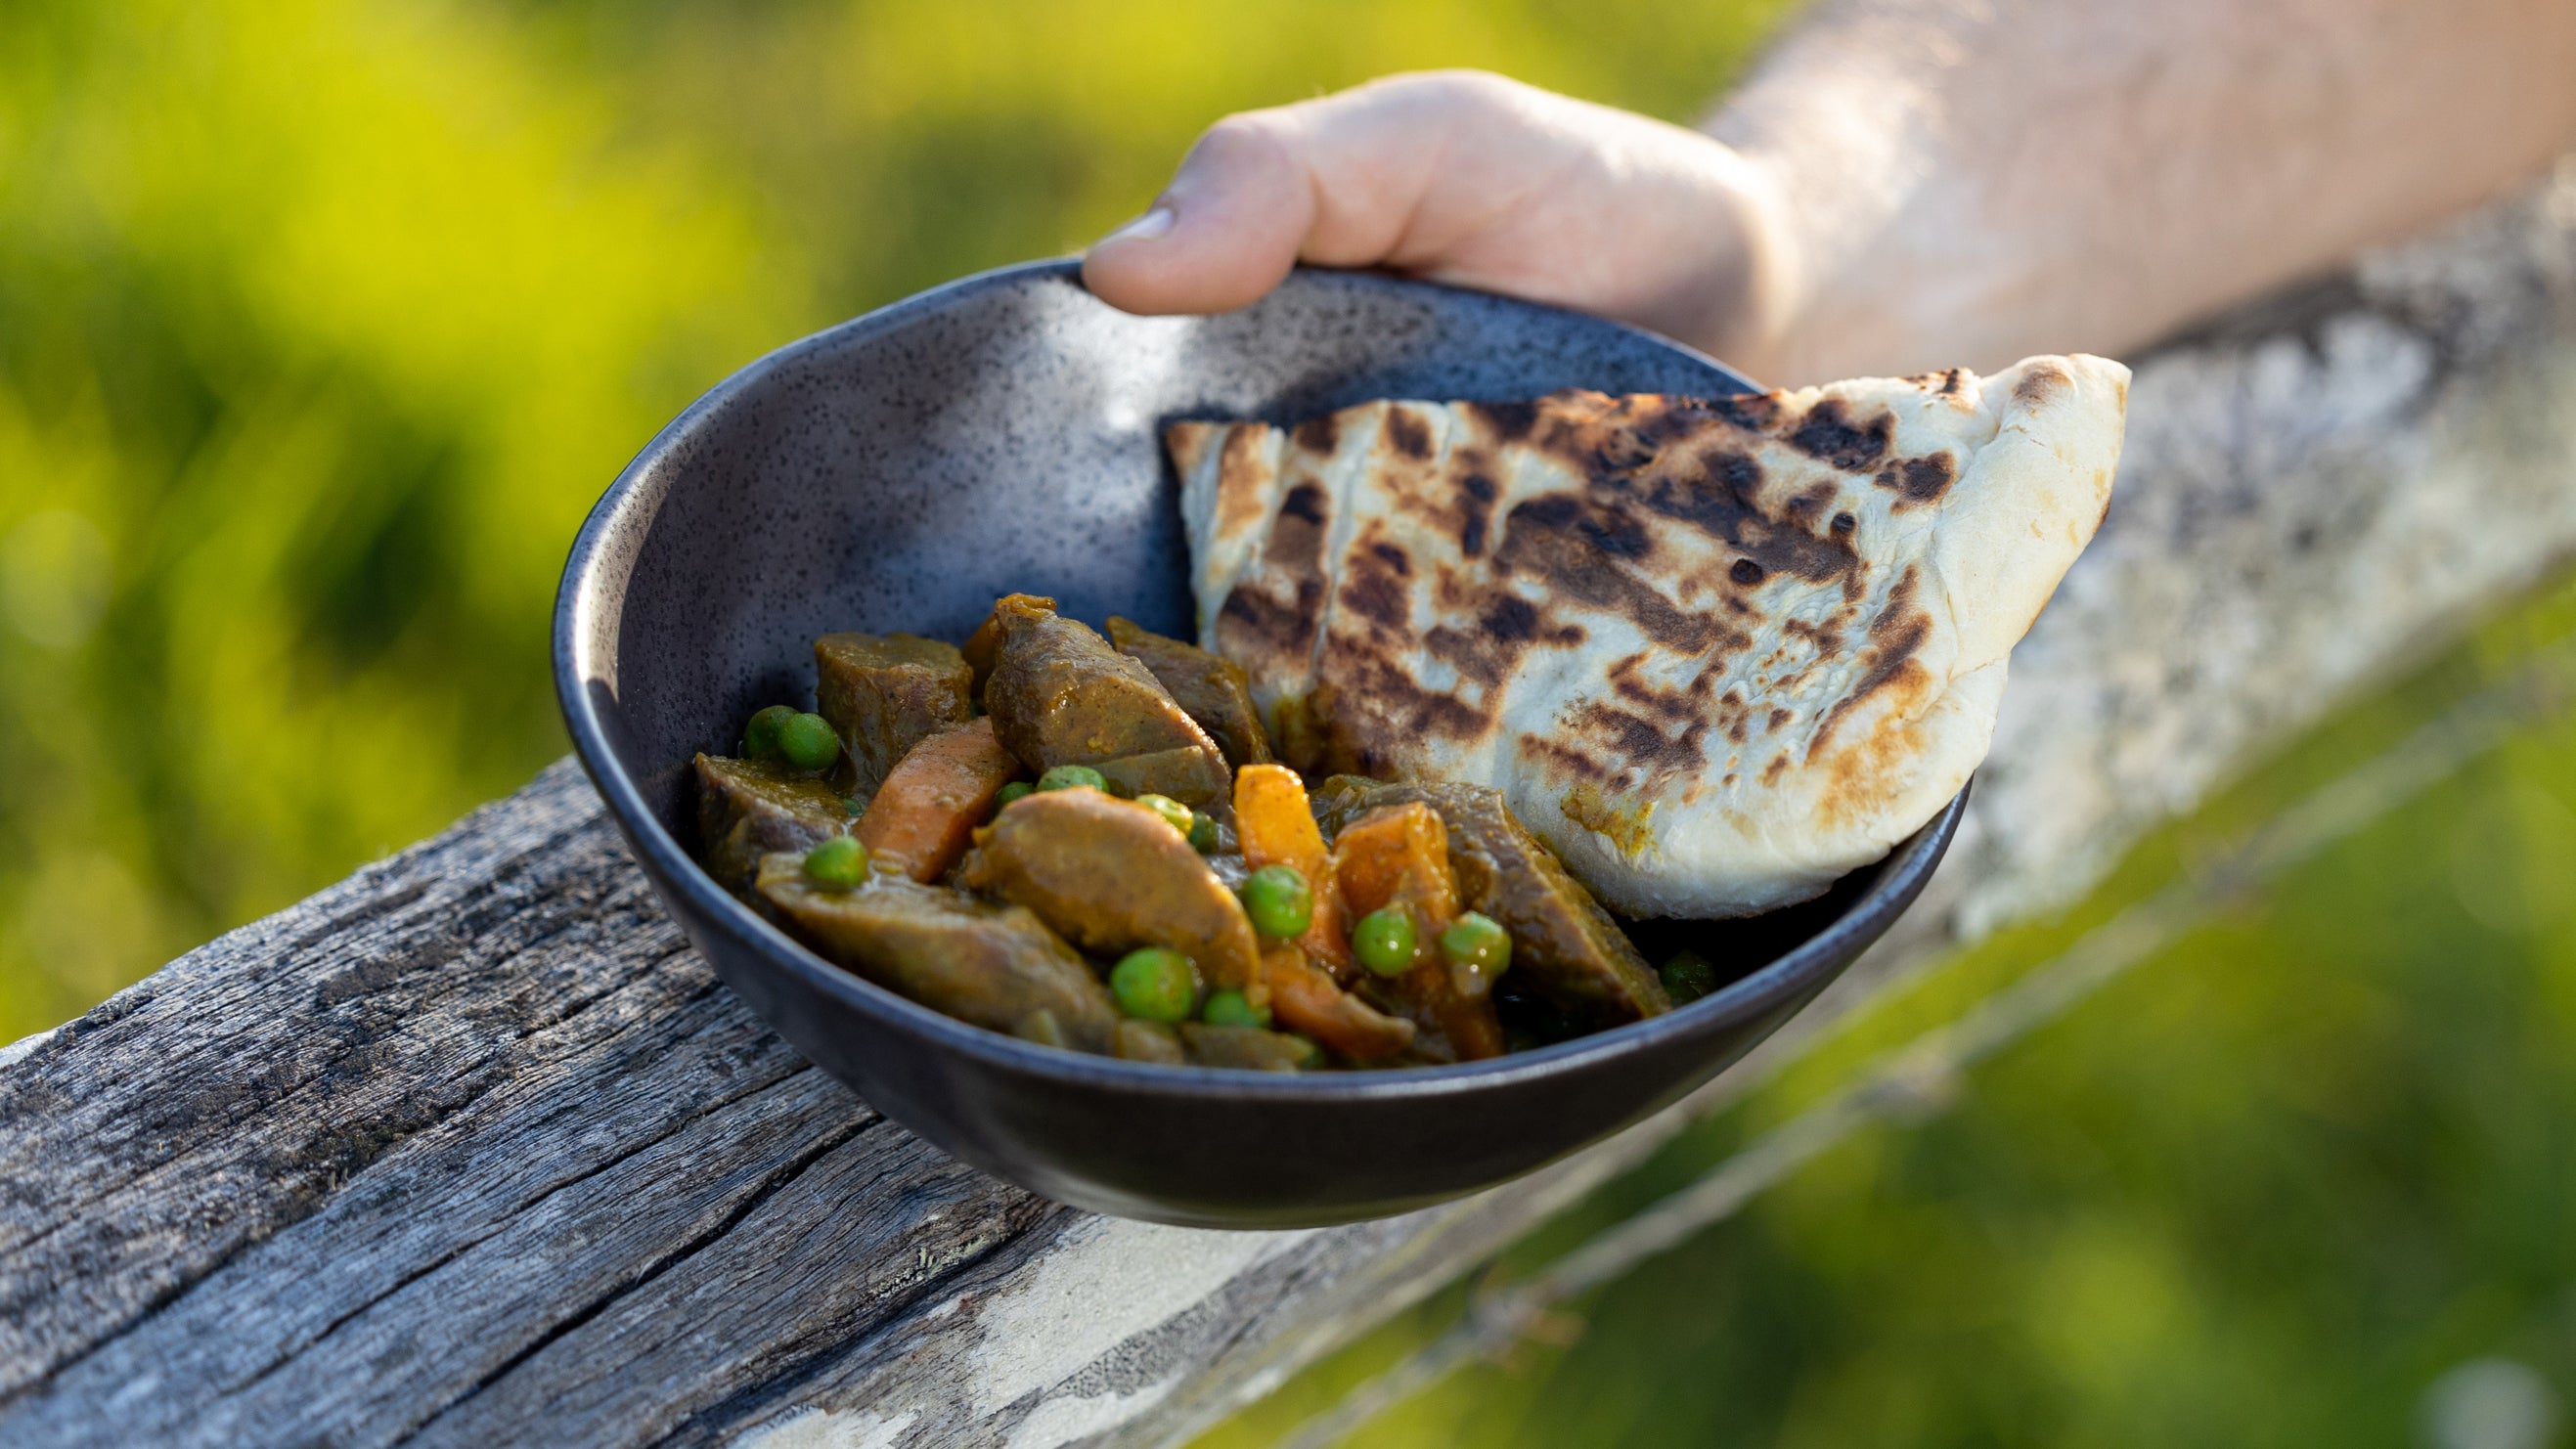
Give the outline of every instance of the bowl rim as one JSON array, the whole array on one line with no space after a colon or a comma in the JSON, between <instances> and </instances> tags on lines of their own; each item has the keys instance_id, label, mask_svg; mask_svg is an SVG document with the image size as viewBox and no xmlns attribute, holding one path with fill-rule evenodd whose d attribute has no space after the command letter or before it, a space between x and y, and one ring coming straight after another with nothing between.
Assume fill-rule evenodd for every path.
<instances>
[{"instance_id":1,"label":"bowl rim","mask_svg":"<svg viewBox=\"0 0 2576 1449\"><path fill-rule=\"evenodd\" d=\"M649 521L641 512L658 469L705 420L763 381L814 352L851 347L986 292L1060 280L1080 286L1078 258L1055 258L1000 267L948 282L780 346L729 374L656 432L590 508L568 551L552 621L552 658L558 701L577 757L656 886L683 895L702 921L766 958L806 988L892 1028L899 1028L994 1068L1090 1088L1279 1104L1442 1097L1578 1074L1613 1058L1724 1031L1819 989L1861 950L1850 938L1875 934L1909 906L1942 857L1970 794L1968 785L1877 864L1880 876L1832 922L1757 969L1682 1008L1559 1043L1476 1062L1373 1070L1279 1073L1139 1062L1046 1047L949 1017L826 961L718 885L655 816L619 757L588 686L610 677L587 644L604 609L611 564L631 565ZM1642 329L1567 309L1380 273L1300 268L1298 275L1317 273L1363 288L1428 289L1630 332L1729 375L1741 376L1698 350Z\"/></svg>"}]
</instances>

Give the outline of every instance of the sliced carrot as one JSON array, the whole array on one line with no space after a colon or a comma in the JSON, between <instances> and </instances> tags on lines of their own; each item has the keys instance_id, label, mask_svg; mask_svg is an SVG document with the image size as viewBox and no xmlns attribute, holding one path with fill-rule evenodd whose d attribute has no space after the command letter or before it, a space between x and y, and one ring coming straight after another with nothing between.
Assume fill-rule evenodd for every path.
<instances>
[{"instance_id":1,"label":"sliced carrot","mask_svg":"<svg viewBox=\"0 0 2576 1449\"><path fill-rule=\"evenodd\" d=\"M1447 833L1441 818L1427 803L1416 801L1372 810L1343 829L1335 844L1334 867L1343 902L1355 917L1400 901L1445 928L1459 913L1457 884L1448 860Z\"/></svg>"},{"instance_id":2,"label":"sliced carrot","mask_svg":"<svg viewBox=\"0 0 2576 1449\"><path fill-rule=\"evenodd\" d=\"M1429 805L1419 801L1372 810L1343 829L1335 843L1334 868L1345 906L1355 920L1377 909L1400 908L1413 916L1417 942L1412 967L1383 988L1416 1024L1441 1033L1461 1059L1478 1059L1502 1054L1501 1029L1490 999L1460 991L1437 943L1461 912L1458 885L1448 859L1446 825Z\"/></svg>"},{"instance_id":3,"label":"sliced carrot","mask_svg":"<svg viewBox=\"0 0 2576 1449\"><path fill-rule=\"evenodd\" d=\"M869 850L876 868L897 868L916 882L932 883L954 865L967 846L973 829L991 813L996 794L1022 770L1019 762L996 741L989 718L980 718L921 740L892 768L854 831Z\"/></svg>"},{"instance_id":4,"label":"sliced carrot","mask_svg":"<svg viewBox=\"0 0 2576 1449\"><path fill-rule=\"evenodd\" d=\"M1236 772L1233 799L1237 840L1249 868L1256 870L1279 863L1295 868L1306 880L1314 903L1310 926L1297 940L1308 960L1323 967L1336 981L1349 982L1357 969L1348 944L1348 921L1334 871L1302 781L1294 771L1276 764L1250 764Z\"/></svg>"},{"instance_id":5,"label":"sliced carrot","mask_svg":"<svg viewBox=\"0 0 2576 1449\"><path fill-rule=\"evenodd\" d=\"M1310 963L1294 942L1266 943L1261 956L1262 973L1269 988L1269 1005L1279 1026L1312 1037L1341 1056L1358 1062L1394 1056L1412 1043L1417 1030L1410 1020L1388 1016L1341 989L1325 971Z\"/></svg>"}]
</instances>

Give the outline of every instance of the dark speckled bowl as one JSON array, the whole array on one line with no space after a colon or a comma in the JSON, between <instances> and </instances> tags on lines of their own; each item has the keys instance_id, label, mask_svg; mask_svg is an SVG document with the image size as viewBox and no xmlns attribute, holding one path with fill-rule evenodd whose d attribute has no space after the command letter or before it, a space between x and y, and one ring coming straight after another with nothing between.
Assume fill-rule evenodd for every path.
<instances>
[{"instance_id":1,"label":"dark speckled bowl","mask_svg":"<svg viewBox=\"0 0 2576 1449\"><path fill-rule=\"evenodd\" d=\"M832 630L911 630L960 640L1003 591L1045 592L1095 627L1113 613L1187 634L1186 548L1157 432L1173 418L1257 416L1281 422L1384 396L1512 400L1575 384L1614 391L1732 392L1747 384L1709 360L1646 334L1577 314L1367 274L1301 272L1259 306L1216 318L1134 318L1093 300L1068 262L987 273L922 295L771 353L704 396L651 442L600 500L571 548L553 640L560 700L577 750L662 898L726 981L801 1051L888 1114L959 1157L1047 1196L1104 1212L1181 1224L1251 1227L1327 1224L1414 1209L1507 1180L1632 1124L1713 1077L1811 999L1913 900L1952 835L1958 802L1879 865L1855 873L1822 900L1752 921L1641 926L1651 959L1684 944L1747 972L1711 997L1653 1021L1488 1063L1397 1072L1277 1076L1136 1064L1045 1049L937 1015L819 960L719 888L694 865L692 753L728 750L756 706L812 698L811 638Z\"/></svg>"}]
</instances>

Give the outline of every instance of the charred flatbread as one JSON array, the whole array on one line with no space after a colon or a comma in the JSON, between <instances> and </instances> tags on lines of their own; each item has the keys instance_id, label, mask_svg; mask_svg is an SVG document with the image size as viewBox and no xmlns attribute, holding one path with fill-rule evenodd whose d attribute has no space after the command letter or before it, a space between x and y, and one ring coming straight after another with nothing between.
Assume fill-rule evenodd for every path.
<instances>
[{"instance_id":1,"label":"charred flatbread","mask_svg":"<svg viewBox=\"0 0 2576 1449\"><path fill-rule=\"evenodd\" d=\"M1983 378L1964 370L1712 399L1565 392L1523 404L1372 402L1286 429L1254 422L1174 424L1165 440L1180 473L1202 644L1244 667L1282 758L1304 770L1492 785L1595 893L1630 915L1737 916L1811 897L1920 827L1958 790L1987 750L2010 653L2105 515L2123 432L2128 370L2103 358L2050 356Z\"/></svg>"}]
</instances>

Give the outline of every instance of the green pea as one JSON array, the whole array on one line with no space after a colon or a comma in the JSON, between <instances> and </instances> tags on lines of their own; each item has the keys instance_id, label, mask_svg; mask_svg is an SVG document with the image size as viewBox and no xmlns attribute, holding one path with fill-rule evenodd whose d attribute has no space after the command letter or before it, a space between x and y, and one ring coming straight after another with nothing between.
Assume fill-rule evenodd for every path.
<instances>
[{"instance_id":1,"label":"green pea","mask_svg":"<svg viewBox=\"0 0 2576 1449\"><path fill-rule=\"evenodd\" d=\"M859 840L850 836L836 836L817 845L808 852L803 863L804 875L819 884L846 889L857 886L866 880L869 870L868 852Z\"/></svg>"},{"instance_id":2,"label":"green pea","mask_svg":"<svg viewBox=\"0 0 2576 1449\"><path fill-rule=\"evenodd\" d=\"M1305 877L1292 866L1277 863L1253 872L1242 887L1241 898L1254 929L1262 935L1278 939L1292 939L1304 933L1312 922L1313 896Z\"/></svg>"},{"instance_id":3,"label":"green pea","mask_svg":"<svg viewBox=\"0 0 2576 1449\"><path fill-rule=\"evenodd\" d=\"M1105 791L1105 779L1099 771L1088 766L1067 764L1055 766L1042 773L1035 787L1039 791L1049 791L1073 788L1088 788Z\"/></svg>"},{"instance_id":4,"label":"green pea","mask_svg":"<svg viewBox=\"0 0 2576 1449\"><path fill-rule=\"evenodd\" d=\"M1034 792L1035 787L1024 781L1013 781L1002 786L996 797L996 807L997 811Z\"/></svg>"},{"instance_id":5,"label":"green pea","mask_svg":"<svg viewBox=\"0 0 2576 1449\"><path fill-rule=\"evenodd\" d=\"M1208 814L1194 812L1187 832L1188 840L1193 849L1201 854L1216 854L1220 846L1218 829L1214 818Z\"/></svg>"},{"instance_id":6,"label":"green pea","mask_svg":"<svg viewBox=\"0 0 2576 1449\"><path fill-rule=\"evenodd\" d=\"M1216 991L1208 999L1202 1011L1202 1019L1210 1025L1267 1028L1271 1023L1271 1013L1265 1008L1254 1008L1242 991L1231 989Z\"/></svg>"},{"instance_id":7,"label":"green pea","mask_svg":"<svg viewBox=\"0 0 2576 1449\"><path fill-rule=\"evenodd\" d=\"M854 818L864 814L865 807L862 801L855 797L849 797L844 799L842 803L845 816Z\"/></svg>"},{"instance_id":8,"label":"green pea","mask_svg":"<svg viewBox=\"0 0 2576 1449\"><path fill-rule=\"evenodd\" d=\"M1714 967L1695 951L1683 950L1670 959L1660 968L1659 974L1671 999L1676 1006L1685 1005L1713 992L1718 984Z\"/></svg>"},{"instance_id":9,"label":"green pea","mask_svg":"<svg viewBox=\"0 0 2576 1449\"><path fill-rule=\"evenodd\" d=\"M1191 828L1195 813L1179 802L1161 794L1149 793L1135 796L1135 803L1150 809L1186 837Z\"/></svg>"},{"instance_id":10,"label":"green pea","mask_svg":"<svg viewBox=\"0 0 2576 1449\"><path fill-rule=\"evenodd\" d=\"M1478 912L1470 911L1460 916L1441 936L1440 945L1443 953L1452 964L1471 968L1480 976L1490 980L1509 968L1513 943L1506 929L1491 918Z\"/></svg>"},{"instance_id":11,"label":"green pea","mask_svg":"<svg viewBox=\"0 0 2576 1449\"><path fill-rule=\"evenodd\" d=\"M788 763L801 770L818 771L828 768L839 758L841 747L836 732L820 714L796 713L780 724L778 731L778 747Z\"/></svg>"},{"instance_id":12,"label":"green pea","mask_svg":"<svg viewBox=\"0 0 2576 1449\"><path fill-rule=\"evenodd\" d=\"M1385 907L1362 917L1353 932L1353 950L1363 965L1376 974L1391 977L1401 975L1411 967L1417 941L1417 928L1409 912L1397 907Z\"/></svg>"},{"instance_id":13,"label":"green pea","mask_svg":"<svg viewBox=\"0 0 2576 1449\"><path fill-rule=\"evenodd\" d=\"M785 722L796 717L797 711L787 705L773 705L757 711L746 724L743 737L742 753L745 758L756 760L774 758L781 754L780 734Z\"/></svg>"},{"instance_id":14,"label":"green pea","mask_svg":"<svg viewBox=\"0 0 2576 1449\"><path fill-rule=\"evenodd\" d=\"M1150 1021L1177 1023L1188 1019L1195 1003L1196 979L1189 960L1178 952L1161 946L1135 949L1119 960L1110 972L1109 983L1115 1002L1126 1015Z\"/></svg>"}]
</instances>

